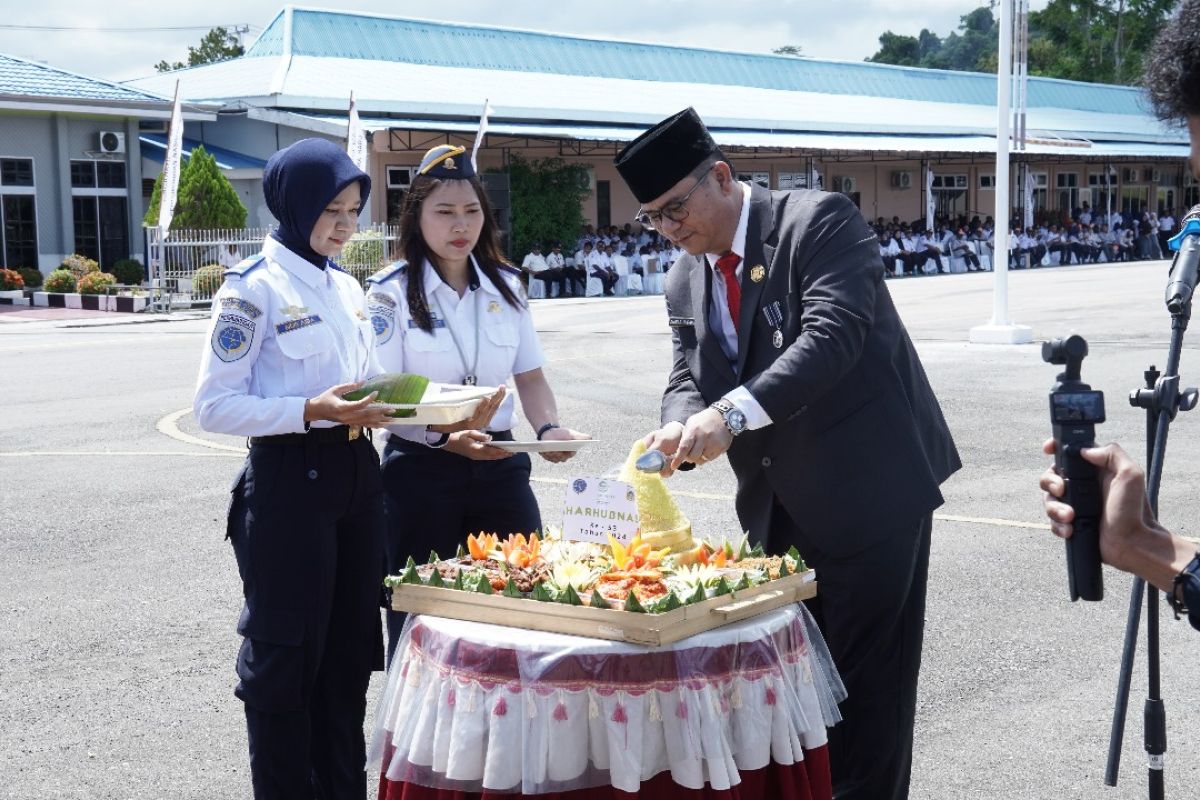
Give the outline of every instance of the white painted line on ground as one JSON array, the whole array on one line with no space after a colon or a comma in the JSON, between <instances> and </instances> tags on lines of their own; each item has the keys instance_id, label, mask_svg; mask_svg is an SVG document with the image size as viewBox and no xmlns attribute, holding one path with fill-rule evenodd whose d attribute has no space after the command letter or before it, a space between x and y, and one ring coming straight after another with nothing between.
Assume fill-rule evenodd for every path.
<instances>
[{"instance_id":1,"label":"white painted line on ground","mask_svg":"<svg viewBox=\"0 0 1200 800\"><path fill-rule=\"evenodd\" d=\"M70 451L28 451L0 452L0 457L6 457L10 458L21 457L61 456L104 457L108 456L115 457L173 456L196 457L219 457L223 458L244 457L245 453L219 452L211 452L151 451Z\"/></svg>"},{"instance_id":2,"label":"white painted line on ground","mask_svg":"<svg viewBox=\"0 0 1200 800\"><path fill-rule=\"evenodd\" d=\"M247 452L246 448L226 445L192 436L181 431L178 427L178 419L192 412L192 408L185 408L169 414L160 419L156 424L156 429L161 433L175 440L208 448L237 453L243 455Z\"/></svg>"}]
</instances>

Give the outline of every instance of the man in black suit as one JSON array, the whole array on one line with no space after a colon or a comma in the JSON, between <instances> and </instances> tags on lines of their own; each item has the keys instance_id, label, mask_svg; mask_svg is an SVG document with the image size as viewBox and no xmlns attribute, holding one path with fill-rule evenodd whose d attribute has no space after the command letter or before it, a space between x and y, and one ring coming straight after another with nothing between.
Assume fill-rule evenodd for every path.
<instances>
[{"instance_id":1,"label":"man in black suit","mask_svg":"<svg viewBox=\"0 0 1200 800\"><path fill-rule=\"evenodd\" d=\"M875 237L847 196L808 190L774 192L739 182L694 110L689 108L647 131L618 154L615 164L643 208L638 217L687 251L666 277L666 300L675 358L662 404L662 428L646 437L647 445L672 456L664 473L710 462L727 452L738 481L736 507L742 526L774 553L795 545L819 577L820 594L810 607L822 628L847 689L843 722L829 732L835 796L842 800L884 800L907 797L923 622L932 511L944 501L938 486L962 465L938 404L886 288Z\"/></svg>"}]
</instances>

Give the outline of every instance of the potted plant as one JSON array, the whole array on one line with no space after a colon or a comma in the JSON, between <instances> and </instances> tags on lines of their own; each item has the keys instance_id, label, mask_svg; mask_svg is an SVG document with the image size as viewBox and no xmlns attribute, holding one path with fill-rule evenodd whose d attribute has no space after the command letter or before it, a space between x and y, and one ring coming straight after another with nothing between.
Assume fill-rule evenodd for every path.
<instances>
[{"instance_id":1,"label":"potted plant","mask_svg":"<svg viewBox=\"0 0 1200 800\"><path fill-rule=\"evenodd\" d=\"M83 308L80 295L76 293L77 285L77 280L71 270L59 267L48 275L43 286L44 291L34 293L34 306Z\"/></svg>"},{"instance_id":2,"label":"potted plant","mask_svg":"<svg viewBox=\"0 0 1200 800\"><path fill-rule=\"evenodd\" d=\"M24 301L24 278L17 270L0 268L0 303L9 304L15 304L19 301Z\"/></svg>"},{"instance_id":3,"label":"potted plant","mask_svg":"<svg viewBox=\"0 0 1200 800\"><path fill-rule=\"evenodd\" d=\"M78 291L81 297L81 307L90 310L109 310L109 298L108 294L109 288L115 286L117 281L114 275L103 272L87 272L78 282Z\"/></svg>"}]
</instances>

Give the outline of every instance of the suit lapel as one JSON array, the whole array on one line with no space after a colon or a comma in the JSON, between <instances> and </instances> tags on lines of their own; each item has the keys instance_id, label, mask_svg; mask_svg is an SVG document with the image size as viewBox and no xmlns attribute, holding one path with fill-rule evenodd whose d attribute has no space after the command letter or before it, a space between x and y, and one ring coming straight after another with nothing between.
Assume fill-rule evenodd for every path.
<instances>
[{"instance_id":1,"label":"suit lapel","mask_svg":"<svg viewBox=\"0 0 1200 800\"><path fill-rule=\"evenodd\" d=\"M743 374L761 297L769 276L775 248L765 243L773 232L773 218L770 192L756 185L751 186L751 202L746 235L746 251L742 266L740 320L738 339L737 379L740 383ZM756 275L760 276L758 281L754 279Z\"/></svg>"},{"instance_id":2,"label":"suit lapel","mask_svg":"<svg viewBox=\"0 0 1200 800\"><path fill-rule=\"evenodd\" d=\"M733 383L735 379L734 372L712 330L709 318L709 312L711 301L711 287L712 275L711 268L707 265L705 256L691 256L693 272L691 278L692 304L698 347L702 355L719 368L724 379L729 383Z\"/></svg>"}]
</instances>

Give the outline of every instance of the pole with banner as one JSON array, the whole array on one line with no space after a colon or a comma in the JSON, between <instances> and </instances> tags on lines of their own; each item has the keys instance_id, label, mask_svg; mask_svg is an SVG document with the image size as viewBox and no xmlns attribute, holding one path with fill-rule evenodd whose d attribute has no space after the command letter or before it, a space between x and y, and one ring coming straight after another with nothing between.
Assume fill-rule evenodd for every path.
<instances>
[{"instance_id":1,"label":"pole with banner","mask_svg":"<svg viewBox=\"0 0 1200 800\"><path fill-rule=\"evenodd\" d=\"M151 285L157 283L162 310L169 312L171 308L169 289L165 285L165 242L168 236L178 198L178 193L182 156L183 125L179 83L177 79L168 133L167 146L163 165L157 226L149 231Z\"/></svg>"},{"instance_id":2,"label":"pole with banner","mask_svg":"<svg viewBox=\"0 0 1200 800\"><path fill-rule=\"evenodd\" d=\"M485 99L484 107L481 116L477 133L471 153L471 162L473 168L478 175L477 153L483 143L488 125L488 121L490 114L493 110L488 99Z\"/></svg>"},{"instance_id":3,"label":"pole with banner","mask_svg":"<svg viewBox=\"0 0 1200 800\"><path fill-rule=\"evenodd\" d=\"M993 312L989 323L973 327L968 335L972 343L1020 344L1032 341L1031 327L1012 323L1008 316L1008 277L1010 198L1011 181L1009 152L1013 29L1013 0L1001 0L997 89L997 150L995 188L995 228L993 244Z\"/></svg>"},{"instance_id":4,"label":"pole with banner","mask_svg":"<svg viewBox=\"0 0 1200 800\"><path fill-rule=\"evenodd\" d=\"M1024 177L1024 186L1023 205L1024 209L1023 218L1023 225L1026 230L1026 234L1029 235L1029 230L1034 224L1034 207L1033 200L1035 184L1035 180L1033 174L1029 171L1028 164L1022 164L1022 170Z\"/></svg>"},{"instance_id":5,"label":"pole with banner","mask_svg":"<svg viewBox=\"0 0 1200 800\"><path fill-rule=\"evenodd\" d=\"M934 177L932 166L926 161L925 170L926 204L925 214L926 220L926 231L934 231L934 220L936 203L933 191Z\"/></svg>"},{"instance_id":6,"label":"pole with banner","mask_svg":"<svg viewBox=\"0 0 1200 800\"><path fill-rule=\"evenodd\" d=\"M359 170L370 175L369 162L369 149L366 136L357 108L356 101L352 90L349 102L346 153ZM369 202L360 218L361 222L370 225L372 217Z\"/></svg>"}]
</instances>

